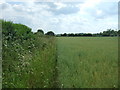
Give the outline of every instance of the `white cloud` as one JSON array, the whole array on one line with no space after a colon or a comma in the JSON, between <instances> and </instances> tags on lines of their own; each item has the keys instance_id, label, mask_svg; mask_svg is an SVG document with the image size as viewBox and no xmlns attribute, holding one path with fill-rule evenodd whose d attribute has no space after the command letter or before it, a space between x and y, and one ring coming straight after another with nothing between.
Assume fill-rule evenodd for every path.
<instances>
[{"instance_id":1,"label":"white cloud","mask_svg":"<svg viewBox=\"0 0 120 90\"><path fill-rule=\"evenodd\" d=\"M101 15L102 14L102 10L97 10L96 13L97 15Z\"/></svg>"},{"instance_id":2,"label":"white cloud","mask_svg":"<svg viewBox=\"0 0 120 90\"><path fill-rule=\"evenodd\" d=\"M104 3L103 0L97 0L95 1L87 0L82 3L74 3L54 2L43 3L41 2L35 3L34 0L33 1L27 2L8 2L10 3L5 2L0 5L3 7L2 12L3 16L3 18L7 20L11 20L14 22L25 24L33 29L33 31L38 31L36 30L40 28L43 29L46 33L48 30L52 30L56 33L61 33L68 32L66 33L78 32L76 33L83 32L91 32L93 33L102 31L107 29L110 28L116 29L117 27L117 10L111 10L111 8L117 8L117 2L112 3L108 2ZM0 16L1 19L2 17L2 16Z\"/></svg>"},{"instance_id":3,"label":"white cloud","mask_svg":"<svg viewBox=\"0 0 120 90\"><path fill-rule=\"evenodd\" d=\"M65 7L68 6L64 4L59 2L60 3L56 2L53 4L57 5L57 9L60 9Z\"/></svg>"}]
</instances>

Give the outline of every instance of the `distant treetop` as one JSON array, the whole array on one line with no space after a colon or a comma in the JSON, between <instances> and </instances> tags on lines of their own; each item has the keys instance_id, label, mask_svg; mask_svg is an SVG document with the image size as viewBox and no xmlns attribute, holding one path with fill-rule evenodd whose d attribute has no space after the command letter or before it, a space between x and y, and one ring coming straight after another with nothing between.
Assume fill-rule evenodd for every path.
<instances>
[{"instance_id":1,"label":"distant treetop","mask_svg":"<svg viewBox=\"0 0 120 90\"><path fill-rule=\"evenodd\" d=\"M44 34L44 31L42 29L38 29L37 31L39 34L39 32L43 34Z\"/></svg>"},{"instance_id":2,"label":"distant treetop","mask_svg":"<svg viewBox=\"0 0 120 90\"><path fill-rule=\"evenodd\" d=\"M54 32L52 31L48 31L46 34L46 35L55 36Z\"/></svg>"}]
</instances>

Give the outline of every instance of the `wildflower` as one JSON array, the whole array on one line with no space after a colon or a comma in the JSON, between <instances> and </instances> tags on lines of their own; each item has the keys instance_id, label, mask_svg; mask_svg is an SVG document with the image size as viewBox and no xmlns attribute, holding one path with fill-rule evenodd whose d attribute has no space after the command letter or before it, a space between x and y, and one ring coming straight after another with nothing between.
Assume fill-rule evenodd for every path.
<instances>
[{"instance_id":1,"label":"wildflower","mask_svg":"<svg viewBox=\"0 0 120 90\"><path fill-rule=\"evenodd\" d=\"M36 45L32 44L33 47Z\"/></svg>"},{"instance_id":2,"label":"wildflower","mask_svg":"<svg viewBox=\"0 0 120 90\"><path fill-rule=\"evenodd\" d=\"M65 85L62 84L61 86L63 87Z\"/></svg>"},{"instance_id":3,"label":"wildflower","mask_svg":"<svg viewBox=\"0 0 120 90\"><path fill-rule=\"evenodd\" d=\"M31 71L31 74L33 74L33 71Z\"/></svg>"},{"instance_id":4,"label":"wildflower","mask_svg":"<svg viewBox=\"0 0 120 90\"><path fill-rule=\"evenodd\" d=\"M21 57L24 58L24 56Z\"/></svg>"},{"instance_id":5,"label":"wildflower","mask_svg":"<svg viewBox=\"0 0 120 90\"><path fill-rule=\"evenodd\" d=\"M43 72L40 73L43 74Z\"/></svg>"},{"instance_id":6,"label":"wildflower","mask_svg":"<svg viewBox=\"0 0 120 90\"><path fill-rule=\"evenodd\" d=\"M5 47L7 47L7 44L4 44Z\"/></svg>"},{"instance_id":7,"label":"wildflower","mask_svg":"<svg viewBox=\"0 0 120 90\"><path fill-rule=\"evenodd\" d=\"M45 84L44 89L46 86Z\"/></svg>"},{"instance_id":8,"label":"wildflower","mask_svg":"<svg viewBox=\"0 0 120 90\"><path fill-rule=\"evenodd\" d=\"M117 86L113 85L114 88Z\"/></svg>"}]
</instances>

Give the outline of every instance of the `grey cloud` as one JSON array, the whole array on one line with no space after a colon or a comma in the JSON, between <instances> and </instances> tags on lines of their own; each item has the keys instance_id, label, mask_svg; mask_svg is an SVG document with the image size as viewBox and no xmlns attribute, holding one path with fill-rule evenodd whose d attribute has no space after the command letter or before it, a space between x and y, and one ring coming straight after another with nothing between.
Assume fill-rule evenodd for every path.
<instances>
[{"instance_id":1,"label":"grey cloud","mask_svg":"<svg viewBox=\"0 0 120 90\"><path fill-rule=\"evenodd\" d=\"M101 3L98 7L103 10L103 12L109 15L116 15L118 12L118 3L114 2L103 2L105 3ZM102 6L101 7L101 5L102 5Z\"/></svg>"},{"instance_id":2,"label":"grey cloud","mask_svg":"<svg viewBox=\"0 0 120 90\"><path fill-rule=\"evenodd\" d=\"M83 2L64 2L64 4L71 5L83 4L85 2L81 1Z\"/></svg>"},{"instance_id":3,"label":"grey cloud","mask_svg":"<svg viewBox=\"0 0 120 90\"><path fill-rule=\"evenodd\" d=\"M14 10L18 12L24 11L23 8L19 7L13 7Z\"/></svg>"},{"instance_id":4,"label":"grey cloud","mask_svg":"<svg viewBox=\"0 0 120 90\"><path fill-rule=\"evenodd\" d=\"M64 15L69 14L77 13L79 10L79 8L74 6L68 5L67 7L59 8L61 9L51 8L50 11L53 12L55 15L66 14Z\"/></svg>"},{"instance_id":5,"label":"grey cloud","mask_svg":"<svg viewBox=\"0 0 120 90\"><path fill-rule=\"evenodd\" d=\"M89 14L97 19L103 19L109 17L111 17L115 15L118 15L118 4L115 2L103 2L99 3L95 8L88 8L87 11ZM102 13L98 15L97 12L97 10L101 10L102 12Z\"/></svg>"},{"instance_id":6,"label":"grey cloud","mask_svg":"<svg viewBox=\"0 0 120 90\"><path fill-rule=\"evenodd\" d=\"M93 8L88 8L90 7L85 8L85 12L87 12L87 14L83 15L76 12L80 11L80 10L76 5L81 3L62 3L66 5L66 7L59 8L59 9L57 8L58 6L52 2L37 2L30 8L24 5L18 4L16 5L20 5L20 7L22 6L22 8L13 8L14 4L9 4L8 2L8 6L4 5L4 9L8 8L6 9L4 13L8 13L10 14L5 14L5 19L10 20L8 19L15 21L13 22L21 23L27 25L33 29L33 31L37 30L37 28L42 28L46 31L48 30L52 30L56 32L56 33L71 32L87 32L89 29L89 32L97 32L99 28L98 26L100 26L104 28L106 28L108 24L110 23L111 27L112 25L114 26L111 22L116 22L116 16L112 17L112 19L109 23L105 21L107 16L111 17L111 15L116 15L117 11L117 3L109 3L109 1L107 5L107 3L101 3ZM96 12L98 10L102 10L104 12L100 15L97 15ZM99 21L97 23L95 19L94 21L94 16L96 19L100 18L105 18ZM18 11L21 10L22 10L23 8L23 11ZM11 8L10 10L9 8L10 6ZM50 11L50 15L48 15L49 13ZM63 14L65 15L60 15ZM30 9L30 11L28 10ZM32 8L32 11L31 9ZM28 13L29 12L31 13ZM79 18L76 18L77 17ZM85 19L82 19L83 18ZM103 23L104 22L106 23Z\"/></svg>"},{"instance_id":7,"label":"grey cloud","mask_svg":"<svg viewBox=\"0 0 120 90\"><path fill-rule=\"evenodd\" d=\"M79 10L79 8L73 7L64 7L66 8L57 9L59 10L55 9L50 10L55 14L57 15L62 14L70 14L77 13Z\"/></svg>"},{"instance_id":8,"label":"grey cloud","mask_svg":"<svg viewBox=\"0 0 120 90\"><path fill-rule=\"evenodd\" d=\"M63 3L63 4L66 4L67 6L62 8L63 8L57 9L57 5L52 2L34 2L35 4L39 5L39 4L48 5L50 7L49 9L46 9L47 11L51 11L52 13L56 15L60 15L60 14L73 14L73 13L77 13L79 11L79 8L74 5L78 4L78 3L75 3L75 2L74 3L70 3L70 2L69 3ZM80 3L79 4L80 4Z\"/></svg>"},{"instance_id":9,"label":"grey cloud","mask_svg":"<svg viewBox=\"0 0 120 90\"><path fill-rule=\"evenodd\" d=\"M56 6L53 2L33 2L37 5L47 5L51 8L57 8L57 4Z\"/></svg>"},{"instance_id":10,"label":"grey cloud","mask_svg":"<svg viewBox=\"0 0 120 90\"><path fill-rule=\"evenodd\" d=\"M9 8L9 4L7 3L4 3L0 4L0 5L2 8L2 10Z\"/></svg>"}]
</instances>

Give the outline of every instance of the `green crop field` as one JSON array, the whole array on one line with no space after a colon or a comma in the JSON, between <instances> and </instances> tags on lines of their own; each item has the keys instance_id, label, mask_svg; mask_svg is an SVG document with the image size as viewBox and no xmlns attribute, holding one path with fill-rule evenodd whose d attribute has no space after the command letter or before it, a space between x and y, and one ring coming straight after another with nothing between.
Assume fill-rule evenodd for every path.
<instances>
[{"instance_id":1,"label":"green crop field","mask_svg":"<svg viewBox=\"0 0 120 90\"><path fill-rule=\"evenodd\" d=\"M57 58L58 66L58 75L59 87L68 88L111 88L118 87L118 38L116 37L58 37L57 40L57 50L58 60Z\"/></svg>"}]
</instances>

